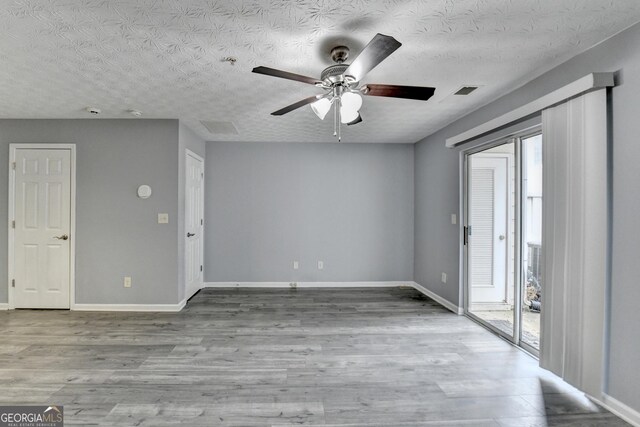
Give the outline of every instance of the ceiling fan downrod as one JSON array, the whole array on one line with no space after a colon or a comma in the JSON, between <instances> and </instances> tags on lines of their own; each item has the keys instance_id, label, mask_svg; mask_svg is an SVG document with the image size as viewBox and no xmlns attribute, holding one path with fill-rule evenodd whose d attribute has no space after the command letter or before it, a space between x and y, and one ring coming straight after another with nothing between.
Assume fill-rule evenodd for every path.
<instances>
[{"instance_id":1,"label":"ceiling fan downrod","mask_svg":"<svg viewBox=\"0 0 640 427\"><path fill-rule=\"evenodd\" d=\"M341 105L342 107L341 97L344 92L344 87L341 85L336 85L333 89L333 102L335 111L334 116L334 136L338 138L338 142L341 142Z\"/></svg>"}]
</instances>

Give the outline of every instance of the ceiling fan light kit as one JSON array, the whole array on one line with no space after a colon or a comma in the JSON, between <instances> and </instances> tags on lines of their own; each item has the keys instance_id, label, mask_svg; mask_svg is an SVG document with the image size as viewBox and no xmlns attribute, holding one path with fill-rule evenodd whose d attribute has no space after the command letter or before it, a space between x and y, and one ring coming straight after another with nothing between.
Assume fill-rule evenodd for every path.
<instances>
[{"instance_id":1,"label":"ceiling fan light kit","mask_svg":"<svg viewBox=\"0 0 640 427\"><path fill-rule=\"evenodd\" d=\"M331 58L336 64L330 66L323 70L319 80L309 77L267 67L262 66L254 68L252 72L301 82L314 85L325 90L324 94L310 97L273 112L272 115L282 115L308 104L314 113L323 121L334 104L334 135L341 142L340 124L354 125L363 122L359 112L363 102L361 95L372 96L392 97L427 101L436 90L431 87L401 86L397 85L371 84L359 85L363 77L402 45L392 37L380 34L376 34L350 65L345 63L349 56L349 49L345 46L334 47L331 52Z\"/></svg>"},{"instance_id":2,"label":"ceiling fan light kit","mask_svg":"<svg viewBox=\"0 0 640 427\"><path fill-rule=\"evenodd\" d=\"M331 108L332 102L329 98L323 97L318 100L310 104L310 107L315 114L322 120L323 120Z\"/></svg>"}]
</instances>

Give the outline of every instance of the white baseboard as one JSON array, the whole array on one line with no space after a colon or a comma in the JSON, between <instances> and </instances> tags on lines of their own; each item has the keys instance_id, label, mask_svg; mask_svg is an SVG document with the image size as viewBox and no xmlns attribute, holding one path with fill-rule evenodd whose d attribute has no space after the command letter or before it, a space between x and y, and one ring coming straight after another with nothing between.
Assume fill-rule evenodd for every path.
<instances>
[{"instance_id":1,"label":"white baseboard","mask_svg":"<svg viewBox=\"0 0 640 427\"><path fill-rule=\"evenodd\" d=\"M7 303L0 303L0 310L8 310L9 308L9 304Z\"/></svg>"},{"instance_id":2,"label":"white baseboard","mask_svg":"<svg viewBox=\"0 0 640 427\"><path fill-rule=\"evenodd\" d=\"M426 288L416 282L410 282L412 287L430 298L437 302L441 305L454 313L458 315L464 314L464 311L462 307L459 307L442 297L438 295Z\"/></svg>"},{"instance_id":3,"label":"white baseboard","mask_svg":"<svg viewBox=\"0 0 640 427\"><path fill-rule=\"evenodd\" d=\"M178 312L182 310L186 303L186 299L176 304L75 304L71 310L76 311L102 311L135 312Z\"/></svg>"},{"instance_id":4,"label":"white baseboard","mask_svg":"<svg viewBox=\"0 0 640 427\"><path fill-rule=\"evenodd\" d=\"M332 288L366 288L377 287L375 288L387 287L412 286L412 282L406 281L369 281L371 282L205 282L204 288L288 288L292 287L303 288L319 288L323 287ZM295 287L291 285L295 283Z\"/></svg>"},{"instance_id":5,"label":"white baseboard","mask_svg":"<svg viewBox=\"0 0 640 427\"><path fill-rule=\"evenodd\" d=\"M630 407L616 399L603 393L603 397L602 401L595 401L617 416L636 427L640 427L640 412Z\"/></svg>"}]
</instances>

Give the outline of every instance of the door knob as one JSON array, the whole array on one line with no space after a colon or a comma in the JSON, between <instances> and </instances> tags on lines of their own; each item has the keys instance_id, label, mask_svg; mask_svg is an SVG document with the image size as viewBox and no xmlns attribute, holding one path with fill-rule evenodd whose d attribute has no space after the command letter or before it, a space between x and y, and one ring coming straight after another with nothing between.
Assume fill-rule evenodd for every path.
<instances>
[{"instance_id":1,"label":"door knob","mask_svg":"<svg viewBox=\"0 0 640 427\"><path fill-rule=\"evenodd\" d=\"M505 236L504 235L500 235L499 238L499 240L505 240Z\"/></svg>"},{"instance_id":2,"label":"door knob","mask_svg":"<svg viewBox=\"0 0 640 427\"><path fill-rule=\"evenodd\" d=\"M189 233L188 231L187 236L188 237L196 236L195 235L195 233Z\"/></svg>"},{"instance_id":3,"label":"door knob","mask_svg":"<svg viewBox=\"0 0 640 427\"><path fill-rule=\"evenodd\" d=\"M54 236L55 239L61 240L65 240L65 242L69 238L67 234L65 234L61 236Z\"/></svg>"}]
</instances>

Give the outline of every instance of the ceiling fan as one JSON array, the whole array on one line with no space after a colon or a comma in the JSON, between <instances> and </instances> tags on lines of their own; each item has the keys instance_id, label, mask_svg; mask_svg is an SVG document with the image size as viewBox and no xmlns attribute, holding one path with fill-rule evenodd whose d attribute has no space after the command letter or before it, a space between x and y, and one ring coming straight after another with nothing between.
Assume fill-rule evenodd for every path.
<instances>
[{"instance_id":1,"label":"ceiling fan","mask_svg":"<svg viewBox=\"0 0 640 427\"><path fill-rule=\"evenodd\" d=\"M316 115L323 120L334 104L334 135L341 141L340 124L354 125L363 121L359 113L362 103L361 95L403 98L426 101L434 94L435 88L429 87L406 86L379 84L366 84L359 86L362 78L402 45L391 36L376 34L355 59L349 64L345 63L349 56L349 48L345 46L334 47L331 51L331 58L336 64L330 66L323 70L319 79L262 66L256 67L251 71L258 73L314 85L325 90L325 93L309 97L271 113L273 115L280 116L309 104Z\"/></svg>"}]
</instances>

